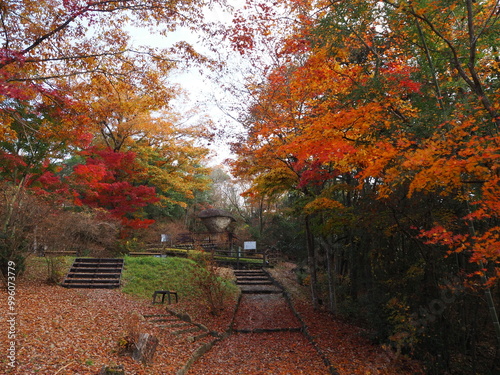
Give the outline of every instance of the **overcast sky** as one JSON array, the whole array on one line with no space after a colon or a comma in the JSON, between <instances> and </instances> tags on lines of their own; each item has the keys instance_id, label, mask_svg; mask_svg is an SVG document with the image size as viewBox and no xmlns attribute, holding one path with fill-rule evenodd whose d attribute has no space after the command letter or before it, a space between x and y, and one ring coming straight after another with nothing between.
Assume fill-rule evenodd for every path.
<instances>
[{"instance_id":1,"label":"overcast sky","mask_svg":"<svg viewBox=\"0 0 500 375\"><path fill-rule=\"evenodd\" d=\"M202 74L197 66L189 69L178 69L169 77L169 81L180 85L186 93L187 98L180 98L172 103L176 112L183 113L189 113L194 107L198 112L198 116L189 120L195 122L208 115L220 129L224 130L228 135L242 131L241 125L234 120L230 116L238 117L237 113L227 114L228 108L227 104L232 100L222 87L222 79L227 83L232 80L241 82L242 78L237 65L245 64L237 52L230 52L227 47L220 47L225 49L223 53L232 56L229 61L234 61L232 69L223 78L219 77L218 81L214 81L206 74ZM163 48L167 48L180 41L185 41L196 47L201 52L208 52L207 48L200 44L199 36L184 27L171 33L166 37L157 34L153 34L144 29L132 28L131 36L133 45L146 45ZM226 140L220 138L210 145L213 155L210 162L212 166L222 163L226 158L230 157L230 151ZM207 18L211 21L221 22L227 24L231 22L232 14L227 10L219 7L206 12ZM241 4L242 0L231 0L231 4Z\"/></svg>"}]
</instances>

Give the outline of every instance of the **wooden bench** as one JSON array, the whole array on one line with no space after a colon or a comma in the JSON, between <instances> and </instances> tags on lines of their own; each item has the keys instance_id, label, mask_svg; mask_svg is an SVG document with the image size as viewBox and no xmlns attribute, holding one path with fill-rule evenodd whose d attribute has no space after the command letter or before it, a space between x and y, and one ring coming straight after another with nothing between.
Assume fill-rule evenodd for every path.
<instances>
[{"instance_id":1,"label":"wooden bench","mask_svg":"<svg viewBox=\"0 0 500 375\"><path fill-rule=\"evenodd\" d=\"M156 303L160 303L160 302L156 302L156 297L160 295L161 295L161 300L161 304L163 304L165 299L165 295L169 296L168 297L168 302L170 305L171 301L171 297L172 295L176 297L175 298L176 304L178 301L178 295L176 291L164 290L158 290L160 291L155 291L153 294L153 299L152 303L154 304Z\"/></svg>"}]
</instances>

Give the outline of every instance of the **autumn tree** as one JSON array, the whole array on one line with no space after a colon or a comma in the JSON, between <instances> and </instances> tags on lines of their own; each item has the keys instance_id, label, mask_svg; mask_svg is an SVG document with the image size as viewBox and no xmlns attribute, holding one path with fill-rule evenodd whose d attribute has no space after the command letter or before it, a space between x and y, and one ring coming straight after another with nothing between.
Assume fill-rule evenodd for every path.
<instances>
[{"instance_id":1,"label":"autumn tree","mask_svg":"<svg viewBox=\"0 0 500 375\"><path fill-rule=\"evenodd\" d=\"M206 190L207 180L203 177L208 171L203 165L208 152L202 144L210 139L210 120L204 119L205 123L183 124L189 114L177 114L170 106L170 101L178 92L177 88L167 85L160 71L142 72L138 73L135 66L126 65L124 69L125 77L94 76L90 83L79 84L79 94L88 105L87 110L88 115L96 126L96 134L93 144L107 148L117 153L132 152L136 154L137 159L145 168L143 179L148 180L148 184L155 187L161 199L160 206L171 208L177 206L185 208L188 202L193 199L196 191Z\"/></svg>"},{"instance_id":2,"label":"autumn tree","mask_svg":"<svg viewBox=\"0 0 500 375\"><path fill-rule=\"evenodd\" d=\"M95 171L112 159L119 159L126 155L142 155L141 163L150 169L150 177L162 180L156 184L167 197L172 191L171 186L175 184L176 189L169 202L184 204L194 189L205 185L197 179L204 172L200 165L205 151L199 150L186 140L191 132L171 124L172 114L164 115L175 92L165 79L175 65L189 60L205 63L206 59L185 42L163 49L130 45L128 26L135 26L165 35L180 25L203 30L202 3L172 1L157 3L125 0L85 2L75 1L5 1L0 7L1 22L0 81L0 128L2 179L8 186L2 208L2 238L7 238L15 232L14 213L21 203L19 199L28 191L49 195L60 202L75 195L92 206L105 206L114 212L109 193L107 205L93 201L88 195L90 185L99 186L99 196L103 199L106 183L108 191L120 181L108 180L117 170L101 171L102 175L89 174L86 181L80 172L87 166ZM172 150L158 147L143 141L142 137L154 138L147 129L155 126L154 135L160 137L163 131L171 133L170 141L183 137ZM66 162L84 149L87 160L74 171L73 182L80 178L86 182L79 186L68 186ZM116 153L113 157L99 159L99 154L89 155L96 148L87 149L91 142L96 146L106 142ZM140 184L135 176L123 182L129 196L137 194ZM151 186L143 185L142 199L152 202ZM135 201L121 217L138 212L129 208L142 205ZM176 153L176 158L165 160L169 152ZM145 171L141 176L142 181L148 180ZM130 150L132 142L137 145L134 150ZM166 168L157 168L169 164L169 174ZM180 182L185 176L186 184Z\"/></svg>"},{"instance_id":3,"label":"autumn tree","mask_svg":"<svg viewBox=\"0 0 500 375\"><path fill-rule=\"evenodd\" d=\"M253 98L246 122L247 133L234 148L239 157L233 164L235 174L255 178L249 194L273 195L293 192L301 197L298 211L305 221L312 284L318 284L313 293L313 301L327 296L330 308L336 309L336 293L348 289L347 298L374 306L372 313L386 320L380 327L398 345L413 345L420 339L419 350L425 350L425 339L410 327L394 322L411 321L408 311L417 311L444 288L443 276L463 280L464 273L478 287L468 303L477 304L482 288L486 288L487 304L482 304L482 313L492 311L493 328L499 331L494 302L487 289L498 282L497 206L498 186L497 160L498 140L496 49L498 6L495 2L438 3L434 2L355 2L289 2L297 21L292 35L282 43L280 63L273 66L264 82L252 82L249 88ZM423 329L439 343L446 339L432 323L445 318L442 314L425 323ZM452 308L470 315L470 305L463 300ZM326 295L318 280L324 272L329 280ZM401 291L387 286L392 283L408 286ZM382 308L393 312L384 318L378 312ZM409 288L415 283L423 288L416 293ZM436 360L436 366L447 366ZM448 348L440 348L448 355Z\"/></svg>"}]
</instances>

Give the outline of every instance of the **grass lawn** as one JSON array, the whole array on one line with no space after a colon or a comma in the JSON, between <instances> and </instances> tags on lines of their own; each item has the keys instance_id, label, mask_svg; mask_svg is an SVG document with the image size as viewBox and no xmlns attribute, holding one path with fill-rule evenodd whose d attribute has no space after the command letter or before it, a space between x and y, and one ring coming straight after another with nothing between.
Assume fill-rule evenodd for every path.
<instances>
[{"instance_id":1,"label":"grass lawn","mask_svg":"<svg viewBox=\"0 0 500 375\"><path fill-rule=\"evenodd\" d=\"M174 290L178 292L179 297L188 298L192 298L197 294L191 283L191 275L195 266L195 262L189 259L176 257L159 258L157 257L145 256L143 257L125 257L125 265L122 277L122 292L129 294L150 299L154 290Z\"/></svg>"}]
</instances>

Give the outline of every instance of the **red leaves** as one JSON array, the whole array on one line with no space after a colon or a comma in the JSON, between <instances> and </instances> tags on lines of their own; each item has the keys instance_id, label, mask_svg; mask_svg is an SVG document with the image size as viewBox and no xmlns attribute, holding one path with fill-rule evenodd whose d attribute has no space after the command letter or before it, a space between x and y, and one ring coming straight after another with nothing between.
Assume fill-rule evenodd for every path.
<instances>
[{"instance_id":1,"label":"red leaves","mask_svg":"<svg viewBox=\"0 0 500 375\"><path fill-rule=\"evenodd\" d=\"M458 252L463 250L463 246L464 242L468 237L467 235L455 234L451 231L449 231L441 225L436 225L430 230L426 231L422 231L419 237L421 238L425 238L427 244L441 244L449 247L454 249Z\"/></svg>"},{"instance_id":2,"label":"red leaves","mask_svg":"<svg viewBox=\"0 0 500 375\"><path fill-rule=\"evenodd\" d=\"M339 169L329 168L327 164L323 164L318 160L313 161L315 162L309 163L298 162L294 164L294 168L300 177L299 182L297 186L300 189L308 185L314 185L318 186L323 184L327 181L337 177L340 173Z\"/></svg>"},{"instance_id":3,"label":"red leaves","mask_svg":"<svg viewBox=\"0 0 500 375\"><path fill-rule=\"evenodd\" d=\"M419 93L421 88L423 84L412 79L411 78L411 73L417 69L409 67L406 62L398 61L392 61L387 63L387 67L381 70L387 80L392 83L396 83L399 87L406 91L410 93Z\"/></svg>"},{"instance_id":4,"label":"red leaves","mask_svg":"<svg viewBox=\"0 0 500 375\"><path fill-rule=\"evenodd\" d=\"M135 162L136 155L131 152L115 152L109 149L100 150L94 148L87 150L84 154L88 156L85 164L75 166L74 173L71 178L74 183L74 188L79 193L75 200L77 204L83 204L93 207L105 208L111 215L120 219L125 226L136 228L144 228L155 222L152 220L145 220L137 217L133 218L127 216L139 214L141 209L147 205L158 201L155 188L140 183L144 170Z\"/></svg>"},{"instance_id":5,"label":"red leaves","mask_svg":"<svg viewBox=\"0 0 500 375\"><path fill-rule=\"evenodd\" d=\"M284 285L292 297L293 305L307 326L308 332L314 339L317 345L340 375L360 375L371 374L390 375L419 374L423 373L417 364L397 357L390 350L386 350L370 342L365 338L366 332L361 328L334 317L331 313L314 310L310 301L308 287L297 285L294 274L290 271L296 266L290 263L285 263L271 270L272 275Z\"/></svg>"},{"instance_id":6,"label":"red leaves","mask_svg":"<svg viewBox=\"0 0 500 375\"><path fill-rule=\"evenodd\" d=\"M118 364L123 365L127 374L159 375L174 374L185 364L194 348L184 340L169 334L155 326L143 321L140 322L140 332L149 332L159 337L160 341L152 366L145 366L126 356L121 356L118 352L120 340L127 334L129 316L133 311L143 314L165 314L164 308L152 307L149 301L136 301L115 290L79 290L65 289L58 286L33 285L29 287L24 285L18 288L17 299L17 367L12 371L1 363L0 371L10 374L41 374L45 375L64 374L97 374L103 366ZM0 315L5 316L7 304L0 304ZM6 353L6 340L0 340L0 349ZM6 293L3 289L0 293L0 297L4 302Z\"/></svg>"}]
</instances>

